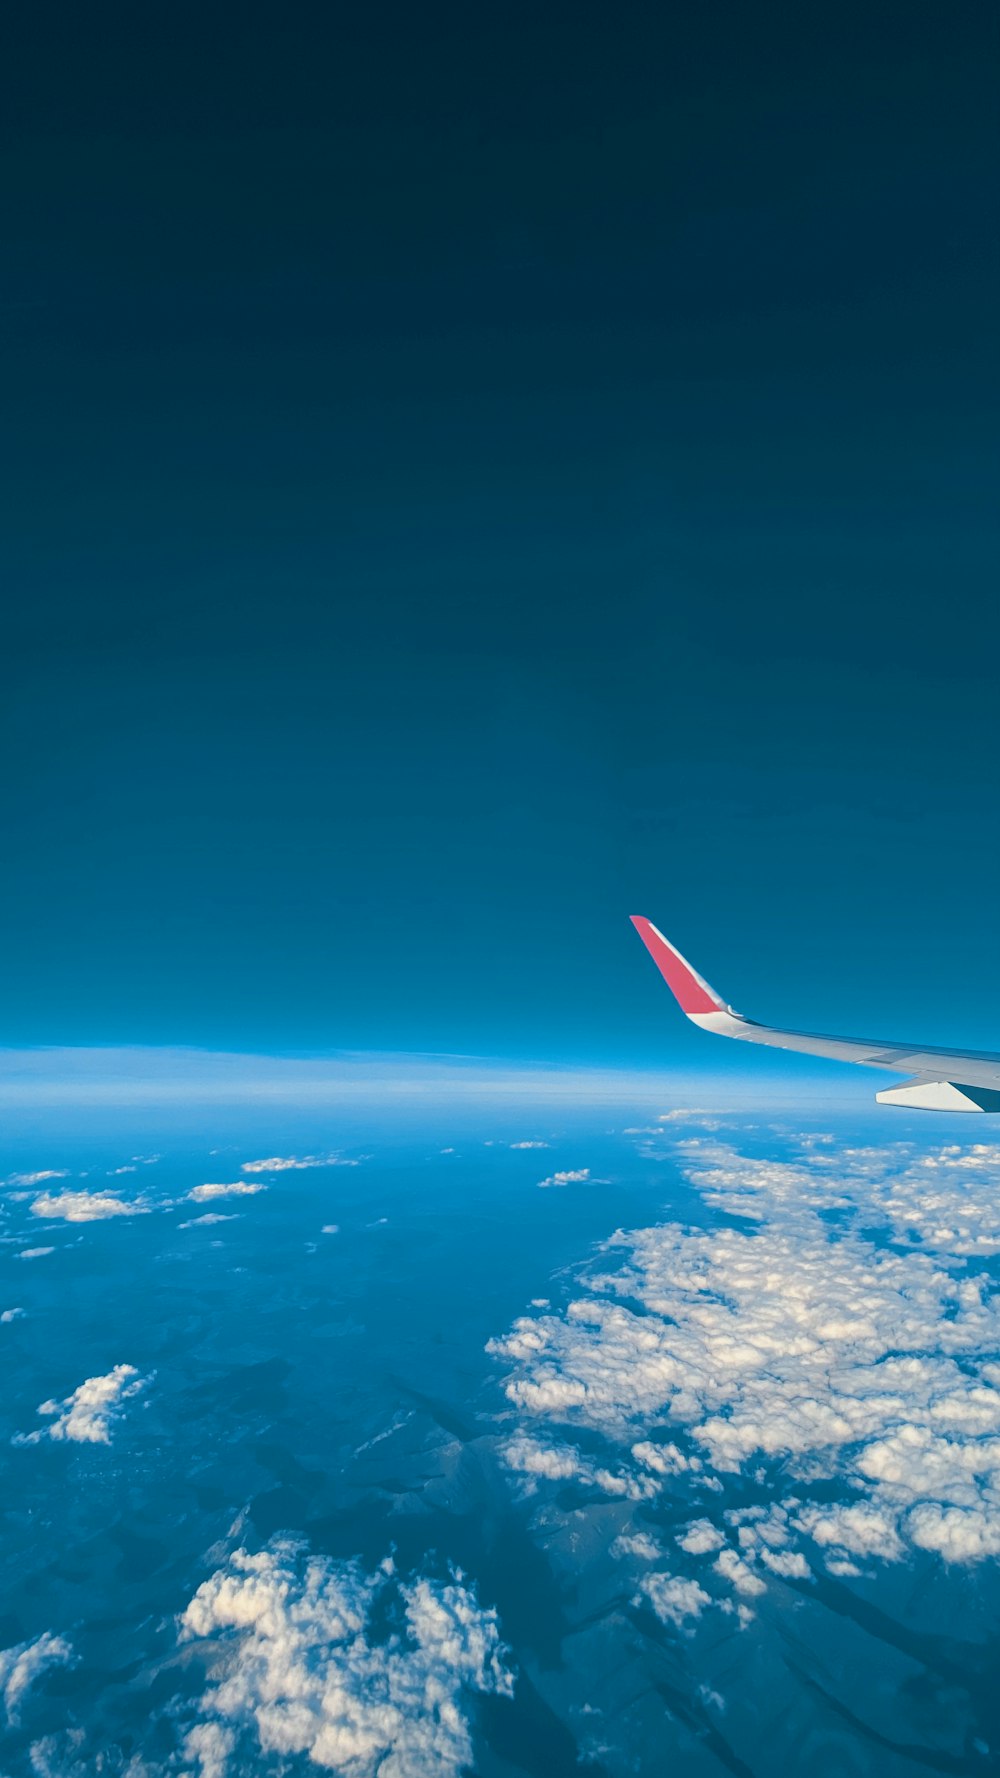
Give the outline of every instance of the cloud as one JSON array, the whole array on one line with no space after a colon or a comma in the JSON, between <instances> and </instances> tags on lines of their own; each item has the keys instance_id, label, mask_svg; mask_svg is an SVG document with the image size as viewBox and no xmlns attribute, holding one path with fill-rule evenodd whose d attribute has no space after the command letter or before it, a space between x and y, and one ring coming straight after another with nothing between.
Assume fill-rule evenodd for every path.
<instances>
[{"instance_id":1,"label":"cloud","mask_svg":"<svg viewBox=\"0 0 1000 1778\"><path fill-rule=\"evenodd\" d=\"M555 1480L579 1477L583 1471L582 1461L577 1451L567 1446L545 1445L524 1435L512 1440L503 1450L502 1455L510 1468L521 1473L533 1476L542 1475Z\"/></svg>"},{"instance_id":2,"label":"cloud","mask_svg":"<svg viewBox=\"0 0 1000 1778\"><path fill-rule=\"evenodd\" d=\"M465 1699L471 1691L511 1696L513 1685L494 1610L480 1608L474 1592L457 1573L443 1586L423 1578L403 1582L388 1559L371 1575L356 1564L310 1554L300 1545L281 1539L255 1555L240 1549L200 1587L180 1619L180 1640L206 1645L212 1682L198 1704L199 1719L186 1738L184 1750L202 1778L228 1778L270 1753L286 1761L303 1755L316 1766L362 1778L406 1778L423 1772L454 1778L471 1764L473 1752Z\"/></svg>"},{"instance_id":3,"label":"cloud","mask_svg":"<svg viewBox=\"0 0 1000 1778\"><path fill-rule=\"evenodd\" d=\"M759 1575L755 1574L745 1560L732 1548L724 1548L719 1552L713 1565L717 1573L730 1582L737 1593L749 1596L759 1595L766 1590L766 1584Z\"/></svg>"},{"instance_id":4,"label":"cloud","mask_svg":"<svg viewBox=\"0 0 1000 1778\"><path fill-rule=\"evenodd\" d=\"M340 1231L339 1225L331 1223L322 1226L321 1231L322 1234L330 1236L338 1234Z\"/></svg>"},{"instance_id":5,"label":"cloud","mask_svg":"<svg viewBox=\"0 0 1000 1778\"><path fill-rule=\"evenodd\" d=\"M543 1140L535 1140L527 1139L513 1142L509 1144L510 1149L515 1150L544 1150L549 1148L550 1144Z\"/></svg>"},{"instance_id":6,"label":"cloud","mask_svg":"<svg viewBox=\"0 0 1000 1778\"><path fill-rule=\"evenodd\" d=\"M15 1186L34 1186L45 1182L70 1177L67 1169L49 1169L34 1172L14 1173L5 1178L4 1184Z\"/></svg>"},{"instance_id":7,"label":"cloud","mask_svg":"<svg viewBox=\"0 0 1000 1778\"><path fill-rule=\"evenodd\" d=\"M686 1630L688 1620L699 1618L706 1607L712 1603L711 1597L696 1581L661 1573L645 1575L640 1582L640 1593L648 1600L660 1621Z\"/></svg>"},{"instance_id":8,"label":"cloud","mask_svg":"<svg viewBox=\"0 0 1000 1778\"><path fill-rule=\"evenodd\" d=\"M617 1484L671 1477L670 1491L688 1490L694 1511L675 1537L678 1548L700 1566L698 1584L746 1622L748 1601L772 1578L806 1581L817 1562L844 1576L860 1561L900 1562L917 1548L966 1564L1000 1555L1000 1297L997 1280L969 1263L1000 1250L1000 1145L952 1145L921 1155L909 1144L867 1149L806 1142L786 1160L749 1157L713 1137L676 1143L690 1182L727 1222L706 1227L673 1222L616 1234L605 1243L565 1307L523 1316L488 1349L507 1362L506 1395L522 1424L505 1448L522 1454L515 1466L545 1482L544 1462L525 1451L557 1452L558 1474L597 1475L594 1440L604 1440ZM698 1495L741 1473L751 1478L766 1504L714 1524L697 1513Z\"/></svg>"},{"instance_id":9,"label":"cloud","mask_svg":"<svg viewBox=\"0 0 1000 1778\"><path fill-rule=\"evenodd\" d=\"M690 1525L685 1532L676 1538L677 1545L689 1554L699 1555L720 1550L726 1544L726 1539L722 1532L709 1521L705 1519L699 1519Z\"/></svg>"},{"instance_id":10,"label":"cloud","mask_svg":"<svg viewBox=\"0 0 1000 1778\"><path fill-rule=\"evenodd\" d=\"M639 1441L631 1446L631 1455L642 1465L660 1475L678 1475L683 1473L700 1471L702 1467L700 1458L682 1453L674 1443L660 1445L647 1441Z\"/></svg>"},{"instance_id":11,"label":"cloud","mask_svg":"<svg viewBox=\"0 0 1000 1778\"><path fill-rule=\"evenodd\" d=\"M207 1721L196 1724L186 1735L183 1746L184 1759L198 1766L201 1778L225 1778L236 1743L236 1735L232 1729L217 1721Z\"/></svg>"},{"instance_id":12,"label":"cloud","mask_svg":"<svg viewBox=\"0 0 1000 1778\"><path fill-rule=\"evenodd\" d=\"M75 1223L87 1222L145 1213L145 1207L137 1204L128 1204L110 1194L93 1194L81 1191L66 1191L55 1195L47 1193L40 1194L31 1205L32 1214L51 1220L57 1219Z\"/></svg>"},{"instance_id":13,"label":"cloud","mask_svg":"<svg viewBox=\"0 0 1000 1778\"><path fill-rule=\"evenodd\" d=\"M188 1220L178 1225L180 1229L187 1229L202 1226L213 1225L239 1219L237 1213L214 1213L210 1212Z\"/></svg>"},{"instance_id":14,"label":"cloud","mask_svg":"<svg viewBox=\"0 0 1000 1778\"><path fill-rule=\"evenodd\" d=\"M675 1108L665 1113L659 1114L656 1121L661 1126L692 1123L709 1130L714 1130L720 1128L720 1115L716 1110L696 1108Z\"/></svg>"},{"instance_id":15,"label":"cloud","mask_svg":"<svg viewBox=\"0 0 1000 1778\"><path fill-rule=\"evenodd\" d=\"M64 1401L47 1400L38 1407L38 1414L52 1418L50 1424L31 1433L16 1436L14 1442L20 1444L35 1443L44 1438L82 1443L110 1443L110 1429L121 1416L124 1403L141 1391L150 1379L140 1377L134 1365L118 1364L106 1375L87 1379Z\"/></svg>"},{"instance_id":16,"label":"cloud","mask_svg":"<svg viewBox=\"0 0 1000 1778\"><path fill-rule=\"evenodd\" d=\"M71 1644L63 1637L44 1632L37 1638L0 1651L0 1685L9 1724L16 1725L19 1720L21 1702L27 1690L51 1667L68 1664L74 1659Z\"/></svg>"},{"instance_id":17,"label":"cloud","mask_svg":"<svg viewBox=\"0 0 1000 1778\"><path fill-rule=\"evenodd\" d=\"M384 1117L397 1108L411 1116L415 1110L430 1110L438 1128L442 1106L508 1109L539 1107L538 1123L554 1109L578 1108L582 1102L618 1117L623 1108L647 1118L663 1107L663 1068L640 1071L606 1068L553 1067L480 1057L408 1053L334 1052L309 1058L209 1052L165 1046L157 1048L59 1048L5 1051L0 1077L0 1103L19 1107L82 1103L166 1105L184 1112L206 1105L246 1106L249 1097L260 1105L295 1106L333 1116L365 1107ZM751 1088L730 1089L727 1095L734 1110L760 1107L760 1080ZM694 1101L717 1082L687 1075L684 1080ZM801 1097L784 1090L779 1099L771 1088L771 1103L791 1106ZM848 1081L843 1088L844 1104L854 1104L857 1086Z\"/></svg>"},{"instance_id":18,"label":"cloud","mask_svg":"<svg viewBox=\"0 0 1000 1778\"><path fill-rule=\"evenodd\" d=\"M3 1310L0 1314L0 1324L6 1324L23 1317L25 1312L23 1308L18 1306Z\"/></svg>"},{"instance_id":19,"label":"cloud","mask_svg":"<svg viewBox=\"0 0 1000 1778\"><path fill-rule=\"evenodd\" d=\"M616 1559L631 1557L644 1561L653 1561L661 1559L664 1553L660 1544L648 1533L641 1532L621 1534L611 1543L609 1553Z\"/></svg>"},{"instance_id":20,"label":"cloud","mask_svg":"<svg viewBox=\"0 0 1000 1778\"><path fill-rule=\"evenodd\" d=\"M588 1181L590 1177L590 1168L583 1168L570 1170L558 1171L538 1182L539 1188L560 1187L572 1183Z\"/></svg>"},{"instance_id":21,"label":"cloud","mask_svg":"<svg viewBox=\"0 0 1000 1778\"><path fill-rule=\"evenodd\" d=\"M785 1579L809 1579L812 1572L804 1555L798 1551L778 1552L763 1548L760 1552L760 1560L771 1572Z\"/></svg>"},{"instance_id":22,"label":"cloud","mask_svg":"<svg viewBox=\"0 0 1000 1778\"><path fill-rule=\"evenodd\" d=\"M285 1157L275 1156L242 1163L240 1171L249 1174L309 1169L319 1167L346 1166L356 1166L360 1163L355 1159L345 1159L333 1154L320 1155L292 1156Z\"/></svg>"},{"instance_id":23,"label":"cloud","mask_svg":"<svg viewBox=\"0 0 1000 1778\"><path fill-rule=\"evenodd\" d=\"M52 1246L38 1246L23 1249L15 1257L19 1259L28 1261L47 1256L52 1254L56 1249Z\"/></svg>"},{"instance_id":24,"label":"cloud","mask_svg":"<svg viewBox=\"0 0 1000 1778\"><path fill-rule=\"evenodd\" d=\"M228 1183L207 1183L196 1186L187 1195L188 1199L197 1202L202 1202L233 1195L252 1195L268 1190L267 1185L262 1182L235 1181Z\"/></svg>"},{"instance_id":25,"label":"cloud","mask_svg":"<svg viewBox=\"0 0 1000 1778\"><path fill-rule=\"evenodd\" d=\"M996 1557L1000 1550L1000 1523L995 1512L983 1509L944 1508L934 1502L915 1507L907 1517L906 1528L910 1540L918 1547L938 1553L950 1562L967 1563Z\"/></svg>"},{"instance_id":26,"label":"cloud","mask_svg":"<svg viewBox=\"0 0 1000 1778\"><path fill-rule=\"evenodd\" d=\"M805 1532L822 1549L834 1548L840 1557L845 1553L897 1561L903 1557L904 1548L896 1527L896 1515L891 1511L866 1502L853 1504L836 1504L819 1507L809 1506L799 1509L794 1521L797 1528Z\"/></svg>"},{"instance_id":27,"label":"cloud","mask_svg":"<svg viewBox=\"0 0 1000 1778\"><path fill-rule=\"evenodd\" d=\"M598 1489L604 1494L638 1501L651 1498L659 1491L659 1484L647 1476L634 1476L585 1459L573 1447L563 1444L547 1444L521 1434L501 1448L500 1455L509 1468L530 1478L543 1477L552 1480L573 1480Z\"/></svg>"}]
</instances>

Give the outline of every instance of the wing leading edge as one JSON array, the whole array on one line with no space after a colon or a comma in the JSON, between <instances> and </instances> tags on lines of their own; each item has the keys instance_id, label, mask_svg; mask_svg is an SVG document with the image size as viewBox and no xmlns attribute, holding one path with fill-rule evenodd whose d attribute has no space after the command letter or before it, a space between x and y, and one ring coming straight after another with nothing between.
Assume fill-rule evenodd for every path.
<instances>
[{"instance_id":1,"label":"wing leading edge","mask_svg":"<svg viewBox=\"0 0 1000 1778\"><path fill-rule=\"evenodd\" d=\"M929 1048L877 1040L845 1038L798 1032L764 1025L736 1013L647 918L632 915L632 923L685 1014L702 1029L737 1039L826 1058L900 1072L912 1077L906 1084L875 1094L879 1102L925 1109L1000 1112L1000 1054Z\"/></svg>"}]
</instances>

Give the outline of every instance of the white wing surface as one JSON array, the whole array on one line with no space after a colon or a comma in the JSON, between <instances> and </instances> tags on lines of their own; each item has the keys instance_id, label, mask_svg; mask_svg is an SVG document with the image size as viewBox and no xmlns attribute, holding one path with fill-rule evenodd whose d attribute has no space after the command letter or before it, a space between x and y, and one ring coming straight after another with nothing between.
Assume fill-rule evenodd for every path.
<instances>
[{"instance_id":1,"label":"white wing surface","mask_svg":"<svg viewBox=\"0 0 1000 1778\"><path fill-rule=\"evenodd\" d=\"M925 1109L1000 1112L1000 1054L918 1046L880 1040L847 1038L797 1032L760 1024L734 1011L694 969L647 918L632 915L632 922L686 1016L702 1029L736 1039L822 1057L900 1072L912 1077L906 1084L875 1095L880 1102Z\"/></svg>"}]
</instances>

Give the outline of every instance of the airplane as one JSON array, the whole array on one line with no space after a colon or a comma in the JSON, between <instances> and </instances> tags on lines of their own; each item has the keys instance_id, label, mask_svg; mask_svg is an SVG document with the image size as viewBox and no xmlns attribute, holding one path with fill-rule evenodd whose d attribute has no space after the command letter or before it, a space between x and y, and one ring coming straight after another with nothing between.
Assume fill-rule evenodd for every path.
<instances>
[{"instance_id":1,"label":"airplane","mask_svg":"<svg viewBox=\"0 0 1000 1778\"><path fill-rule=\"evenodd\" d=\"M843 1038L798 1032L764 1025L735 1012L647 918L633 915L631 921L687 1018L700 1028L726 1037L911 1075L904 1084L875 1093L880 1104L941 1111L1000 1113L1000 1054L950 1049L928 1049L896 1042Z\"/></svg>"}]
</instances>

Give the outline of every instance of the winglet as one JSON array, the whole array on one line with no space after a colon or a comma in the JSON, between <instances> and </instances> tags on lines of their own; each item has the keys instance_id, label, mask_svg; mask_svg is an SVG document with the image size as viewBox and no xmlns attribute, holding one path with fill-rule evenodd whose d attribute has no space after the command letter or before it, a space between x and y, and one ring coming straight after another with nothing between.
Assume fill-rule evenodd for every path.
<instances>
[{"instance_id":1,"label":"winglet","mask_svg":"<svg viewBox=\"0 0 1000 1778\"><path fill-rule=\"evenodd\" d=\"M632 923L685 1014L691 1017L728 1010L724 1001L665 938L649 920L640 916L631 916Z\"/></svg>"}]
</instances>

